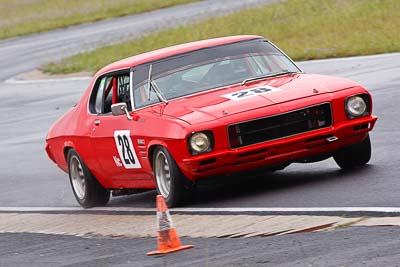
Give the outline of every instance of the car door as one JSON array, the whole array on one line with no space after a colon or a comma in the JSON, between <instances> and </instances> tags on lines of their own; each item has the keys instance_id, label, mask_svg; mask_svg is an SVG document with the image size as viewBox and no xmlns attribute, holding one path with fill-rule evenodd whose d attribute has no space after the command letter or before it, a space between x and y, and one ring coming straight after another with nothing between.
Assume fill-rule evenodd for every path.
<instances>
[{"instance_id":1,"label":"car door","mask_svg":"<svg viewBox=\"0 0 400 267\"><path fill-rule=\"evenodd\" d=\"M130 89L130 76L128 71L115 73L101 77L89 103L89 110L92 114L92 118L91 147L93 148L97 163L102 176L114 181L133 180L147 180L152 178L142 170L143 163L138 156L138 145L133 142L135 135L135 129L138 123L134 120L128 120L127 115L113 116L111 112L111 105L117 103L125 102L128 106L128 110L131 110ZM122 183L117 183L124 187Z\"/></svg>"}]
</instances>

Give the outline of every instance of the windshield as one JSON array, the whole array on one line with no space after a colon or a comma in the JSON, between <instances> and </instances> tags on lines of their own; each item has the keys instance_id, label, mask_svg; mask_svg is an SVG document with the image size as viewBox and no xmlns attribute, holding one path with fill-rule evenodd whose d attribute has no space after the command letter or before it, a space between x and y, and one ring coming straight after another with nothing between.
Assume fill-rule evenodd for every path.
<instances>
[{"instance_id":1,"label":"windshield","mask_svg":"<svg viewBox=\"0 0 400 267\"><path fill-rule=\"evenodd\" d=\"M149 70L151 70L151 81L157 88L164 98L168 100L212 89L242 82L248 79L290 72L299 72L300 70L281 52L265 40L258 39L203 49L154 62L150 65L141 65L134 70L133 76L135 107L138 108L162 101L157 93L149 87Z\"/></svg>"}]
</instances>

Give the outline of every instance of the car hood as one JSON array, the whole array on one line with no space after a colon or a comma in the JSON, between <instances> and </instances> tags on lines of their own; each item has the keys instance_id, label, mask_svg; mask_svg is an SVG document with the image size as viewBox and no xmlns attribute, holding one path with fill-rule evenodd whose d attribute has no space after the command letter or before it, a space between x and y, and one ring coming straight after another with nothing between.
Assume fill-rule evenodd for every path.
<instances>
[{"instance_id":1,"label":"car hood","mask_svg":"<svg viewBox=\"0 0 400 267\"><path fill-rule=\"evenodd\" d=\"M277 77L254 82L250 82L245 85L236 84L232 86L220 88L198 94L185 97L170 101L162 110L163 115L174 117L185 121L191 124L196 124L247 111L316 95L330 93L359 85L346 79L328 76L300 73Z\"/></svg>"}]
</instances>

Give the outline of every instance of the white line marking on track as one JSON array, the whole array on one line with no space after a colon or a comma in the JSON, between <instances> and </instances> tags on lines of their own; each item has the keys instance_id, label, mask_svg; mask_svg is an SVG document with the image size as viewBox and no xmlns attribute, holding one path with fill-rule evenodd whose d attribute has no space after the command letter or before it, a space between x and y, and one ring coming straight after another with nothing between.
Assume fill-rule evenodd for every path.
<instances>
[{"instance_id":1,"label":"white line marking on track","mask_svg":"<svg viewBox=\"0 0 400 267\"><path fill-rule=\"evenodd\" d=\"M85 209L78 207L0 207L0 212L74 212L97 211L114 212L112 211L119 212L143 212L154 211L157 209L149 208L143 208L121 207L105 207L97 208Z\"/></svg>"},{"instance_id":2,"label":"white line marking on track","mask_svg":"<svg viewBox=\"0 0 400 267\"><path fill-rule=\"evenodd\" d=\"M197 212L233 212L237 213L244 212L343 212L376 212L399 213L400 211L400 207L310 207L290 208L292 207L286 208L272 208L256 207L251 208L181 208L171 209L174 211Z\"/></svg>"},{"instance_id":3,"label":"white line marking on track","mask_svg":"<svg viewBox=\"0 0 400 267\"><path fill-rule=\"evenodd\" d=\"M57 82L76 81L89 80L92 78L87 76L88 77L75 77L57 78L46 79L30 80L21 80L17 79L14 77L6 80L5 83L10 84L29 84L44 83Z\"/></svg>"},{"instance_id":4,"label":"white line marking on track","mask_svg":"<svg viewBox=\"0 0 400 267\"><path fill-rule=\"evenodd\" d=\"M175 212L200 213L214 213L222 212L230 213L263 212L369 212L392 213L400 213L400 207L303 207L295 208L291 207L287 208L278 207L274 208L258 207L247 207L245 208L234 207L230 208L174 208L169 210ZM150 212L155 211L155 208L143 208L121 207L106 207L86 209L78 207L0 207L0 212L82 212L86 211L123 212Z\"/></svg>"},{"instance_id":5,"label":"white line marking on track","mask_svg":"<svg viewBox=\"0 0 400 267\"><path fill-rule=\"evenodd\" d=\"M323 62L340 61L359 60L364 60L384 58L389 57L400 56L400 53L386 53L384 54L378 54L372 55L358 56L348 57L336 58L320 59L304 61L296 61L296 63L306 64L311 63L309 64Z\"/></svg>"}]
</instances>

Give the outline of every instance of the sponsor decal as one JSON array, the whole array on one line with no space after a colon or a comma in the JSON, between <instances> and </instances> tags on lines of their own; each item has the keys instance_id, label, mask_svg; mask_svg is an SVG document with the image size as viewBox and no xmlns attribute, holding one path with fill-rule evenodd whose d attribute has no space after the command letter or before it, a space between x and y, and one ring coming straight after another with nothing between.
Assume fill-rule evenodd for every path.
<instances>
[{"instance_id":1,"label":"sponsor decal","mask_svg":"<svg viewBox=\"0 0 400 267\"><path fill-rule=\"evenodd\" d=\"M116 157L118 156L113 156L113 159L117 167L122 167L123 165L121 162L120 158Z\"/></svg>"},{"instance_id":2,"label":"sponsor decal","mask_svg":"<svg viewBox=\"0 0 400 267\"><path fill-rule=\"evenodd\" d=\"M130 130L119 130L114 132L114 137L117 149L123 166L127 169L141 168L140 162L139 161L135 150L130 136ZM117 166L119 165L116 162Z\"/></svg>"},{"instance_id":3,"label":"sponsor decal","mask_svg":"<svg viewBox=\"0 0 400 267\"><path fill-rule=\"evenodd\" d=\"M221 96L232 100L237 101L251 97L253 97L259 95L265 94L273 92L280 91L280 90L281 89L270 86L261 86L263 87L259 87L242 90L235 92L223 95Z\"/></svg>"}]
</instances>

